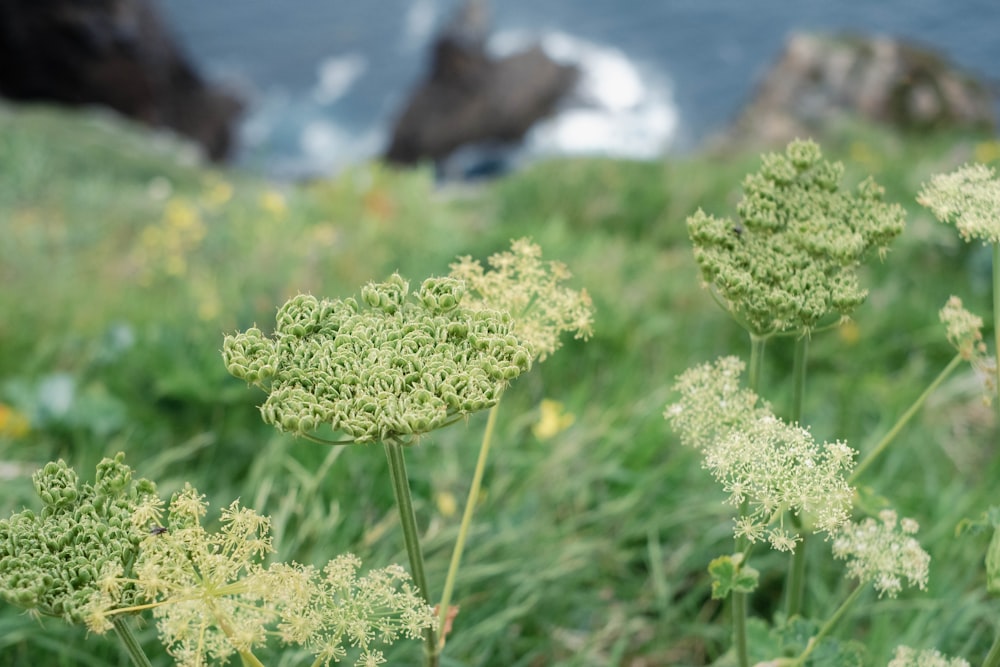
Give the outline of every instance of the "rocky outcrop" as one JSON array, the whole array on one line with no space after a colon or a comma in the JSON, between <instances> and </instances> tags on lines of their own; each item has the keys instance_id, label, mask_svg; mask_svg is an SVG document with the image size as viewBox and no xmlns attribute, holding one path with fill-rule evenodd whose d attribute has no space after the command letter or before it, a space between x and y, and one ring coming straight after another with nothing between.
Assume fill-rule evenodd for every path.
<instances>
[{"instance_id":1,"label":"rocky outcrop","mask_svg":"<svg viewBox=\"0 0 1000 667\"><path fill-rule=\"evenodd\" d=\"M724 136L724 141L768 145L782 145L795 137L822 136L844 118L854 117L907 130L923 130L953 128L990 129L994 127L994 98L988 87L971 75L958 69L933 50L884 36L797 34L790 38L782 54L760 83L753 99Z\"/></svg>"},{"instance_id":2,"label":"rocky outcrop","mask_svg":"<svg viewBox=\"0 0 1000 667\"><path fill-rule=\"evenodd\" d=\"M442 161L461 147L473 144L507 144L520 141L535 122L553 113L559 102L574 86L578 73L575 67L556 63L538 46L500 59L490 58L485 49L488 28L484 3L472 1L466 4L454 20L437 38L433 46L429 73L414 91L398 116L385 157L388 161L400 164L410 164L425 160Z\"/></svg>"},{"instance_id":3,"label":"rocky outcrop","mask_svg":"<svg viewBox=\"0 0 1000 667\"><path fill-rule=\"evenodd\" d=\"M0 0L0 95L16 101L51 102L71 106L102 105L150 126L169 128L197 142L211 159L222 160L232 149L234 127L242 106L234 95L207 84L168 33L149 0Z\"/></svg>"}]
</instances>

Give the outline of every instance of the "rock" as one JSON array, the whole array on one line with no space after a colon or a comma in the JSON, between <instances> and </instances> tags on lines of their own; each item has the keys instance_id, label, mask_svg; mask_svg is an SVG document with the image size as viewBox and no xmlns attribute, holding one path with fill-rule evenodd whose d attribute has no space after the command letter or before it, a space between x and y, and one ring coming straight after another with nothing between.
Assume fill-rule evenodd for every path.
<instances>
[{"instance_id":1,"label":"rock","mask_svg":"<svg viewBox=\"0 0 1000 667\"><path fill-rule=\"evenodd\" d=\"M232 149L234 126L243 106L235 95L206 83L169 34L149 0L0 0L0 95L16 101L50 102L70 106L102 105L150 126L169 128L197 142L212 160L222 160Z\"/></svg>"},{"instance_id":2,"label":"rock","mask_svg":"<svg viewBox=\"0 0 1000 667\"><path fill-rule=\"evenodd\" d=\"M988 87L969 74L958 69L933 50L884 36L797 34L791 36L782 54L760 84L753 99L723 137L723 141L770 146L783 145L795 137L822 136L844 119L854 117L907 130L965 129L992 130L995 124L993 95Z\"/></svg>"},{"instance_id":3,"label":"rock","mask_svg":"<svg viewBox=\"0 0 1000 667\"><path fill-rule=\"evenodd\" d=\"M499 145L519 142L535 122L553 113L559 102L575 85L578 74L576 67L556 63L538 46L498 59L491 58L484 49L488 31L485 3L472 0L464 5L455 19L437 38L433 46L429 75L414 90L396 121L385 159L396 164L411 164L428 159L440 164L459 148L470 144Z\"/></svg>"}]
</instances>

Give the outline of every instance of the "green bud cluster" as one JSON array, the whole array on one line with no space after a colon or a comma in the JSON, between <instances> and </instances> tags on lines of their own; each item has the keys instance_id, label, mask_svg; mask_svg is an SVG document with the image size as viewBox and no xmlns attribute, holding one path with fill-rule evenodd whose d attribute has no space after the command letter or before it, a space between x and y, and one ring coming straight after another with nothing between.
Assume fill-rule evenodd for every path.
<instances>
[{"instance_id":1,"label":"green bud cluster","mask_svg":"<svg viewBox=\"0 0 1000 667\"><path fill-rule=\"evenodd\" d=\"M823 160L819 146L812 141L793 141L783 154L764 154L760 172L748 175L743 184L744 196L737 208L739 222L707 215L700 210L686 221L703 280L714 289L732 314L754 334L765 335L790 331L807 333L831 313L846 316L865 300L868 292L860 287L855 269L869 250L875 247L882 256L890 243L904 228L904 209L882 202L883 190L870 177L861 183L854 194L839 189L844 165Z\"/></svg>"},{"instance_id":2,"label":"green bud cluster","mask_svg":"<svg viewBox=\"0 0 1000 667\"><path fill-rule=\"evenodd\" d=\"M137 558L140 543L147 534L146 528L134 524L133 515L137 508L156 498L156 486L147 479L133 479L133 470L123 463L124 455L120 453L113 459L105 458L97 467L94 484L80 483L77 474L62 461L48 463L33 475L34 489L44 505L39 514L27 509L0 522L0 596L11 603L44 615L60 617L69 622L80 623L85 622L87 602L98 591L100 574L107 568L129 571ZM127 586L120 591L118 602L128 605L134 596L134 589Z\"/></svg>"},{"instance_id":3,"label":"green bud cluster","mask_svg":"<svg viewBox=\"0 0 1000 667\"><path fill-rule=\"evenodd\" d=\"M223 355L228 372L270 393L261 408L263 420L286 432L306 434L325 424L358 443L406 438L428 432L448 423L453 417L493 407L509 382L531 367L531 351L514 334L514 323L508 313L495 310L474 310L464 307L465 281L447 277L428 278L412 296L407 282L396 273L383 283L370 283L362 290L360 304L355 298L328 300L306 295L296 296L278 310L275 333L269 338L256 328L224 338Z\"/></svg>"}]
</instances>

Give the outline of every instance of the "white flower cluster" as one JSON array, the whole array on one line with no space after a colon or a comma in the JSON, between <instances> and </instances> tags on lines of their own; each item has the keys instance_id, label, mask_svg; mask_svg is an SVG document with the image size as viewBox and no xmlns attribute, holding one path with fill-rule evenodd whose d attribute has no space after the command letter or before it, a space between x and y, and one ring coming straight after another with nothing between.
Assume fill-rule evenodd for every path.
<instances>
[{"instance_id":1,"label":"white flower cluster","mask_svg":"<svg viewBox=\"0 0 1000 667\"><path fill-rule=\"evenodd\" d=\"M930 209L940 221L954 223L966 243L978 238L984 243L1000 243L1000 184L993 169L981 164L970 164L948 174L940 174L933 177L930 183L924 185L917 198L917 202Z\"/></svg>"},{"instance_id":2,"label":"white flower cluster","mask_svg":"<svg viewBox=\"0 0 1000 667\"><path fill-rule=\"evenodd\" d=\"M898 646L892 660L888 663L887 667L971 667L966 660L959 658L948 658L935 649L919 651L906 646Z\"/></svg>"},{"instance_id":3,"label":"white flower cluster","mask_svg":"<svg viewBox=\"0 0 1000 667\"><path fill-rule=\"evenodd\" d=\"M930 557L912 536L920 529L916 521L907 518L899 519L893 510L883 510L879 515L879 521L869 517L860 522L846 525L834 539L833 552L835 558L847 560L848 574L862 582L871 582L881 596L895 597L902 588L904 577L909 585L925 589L927 583Z\"/></svg>"}]
</instances>

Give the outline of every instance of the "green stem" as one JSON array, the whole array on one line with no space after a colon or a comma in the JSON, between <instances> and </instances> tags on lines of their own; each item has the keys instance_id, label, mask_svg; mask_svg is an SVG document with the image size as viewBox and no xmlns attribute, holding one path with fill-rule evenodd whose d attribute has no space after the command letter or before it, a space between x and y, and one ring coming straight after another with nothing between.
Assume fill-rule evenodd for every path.
<instances>
[{"instance_id":1,"label":"green stem","mask_svg":"<svg viewBox=\"0 0 1000 667\"><path fill-rule=\"evenodd\" d=\"M406 548L414 582L427 604L431 604L429 590L424 569L423 559L402 448L397 441L385 441L384 446L392 479L394 493L399 514ZM424 630L425 662L426 667L436 667L438 660L437 646L434 627L429 627Z\"/></svg>"},{"instance_id":2,"label":"green stem","mask_svg":"<svg viewBox=\"0 0 1000 667\"><path fill-rule=\"evenodd\" d=\"M751 333L751 352L748 371L748 388L759 395L759 390L761 379L764 356L764 352L767 338Z\"/></svg>"},{"instance_id":3,"label":"green stem","mask_svg":"<svg viewBox=\"0 0 1000 667\"><path fill-rule=\"evenodd\" d=\"M1000 415L1000 244L994 243L992 246L993 307L994 349L997 356L996 371L997 411Z\"/></svg>"},{"instance_id":4,"label":"green stem","mask_svg":"<svg viewBox=\"0 0 1000 667\"><path fill-rule=\"evenodd\" d=\"M111 621L117 636L125 647L131 658L133 663L137 667L151 667L151 663L144 652L126 620L123 616L113 616Z\"/></svg>"},{"instance_id":5,"label":"green stem","mask_svg":"<svg viewBox=\"0 0 1000 667\"><path fill-rule=\"evenodd\" d=\"M982 667L1000 667L1000 635L999 633L992 647L984 660Z\"/></svg>"},{"instance_id":6,"label":"green stem","mask_svg":"<svg viewBox=\"0 0 1000 667\"><path fill-rule=\"evenodd\" d=\"M806 648L792 663L792 667L797 667L803 665L808 657L820 642L824 638L829 634L844 615L859 597L865 588L864 584L859 584L834 613L815 636L810 639Z\"/></svg>"},{"instance_id":7,"label":"green stem","mask_svg":"<svg viewBox=\"0 0 1000 667\"><path fill-rule=\"evenodd\" d=\"M950 362L899 419L893 427L871 451L865 457L854 470L848 480L849 484L854 483L864 470L883 452L921 407L934 390L962 363L963 359L959 353Z\"/></svg>"},{"instance_id":8,"label":"green stem","mask_svg":"<svg viewBox=\"0 0 1000 667\"><path fill-rule=\"evenodd\" d=\"M794 550L786 584L786 617L790 618L801 613L804 596L804 582L806 567L806 558L807 538L804 534ZM789 422L801 424L807 372L808 336L804 335L797 338L794 355L792 406ZM793 514L792 521L796 528L801 528L801 521Z\"/></svg>"},{"instance_id":9,"label":"green stem","mask_svg":"<svg viewBox=\"0 0 1000 667\"><path fill-rule=\"evenodd\" d=\"M439 608L438 632L439 636L438 651L442 651L445 643L446 628L453 591L475 505L479 497L482 481L498 413L499 403L497 403L490 410L484 435L482 440L474 475L468 494L458 534L452 555Z\"/></svg>"}]
</instances>

